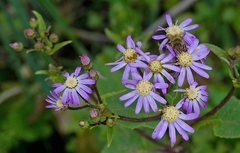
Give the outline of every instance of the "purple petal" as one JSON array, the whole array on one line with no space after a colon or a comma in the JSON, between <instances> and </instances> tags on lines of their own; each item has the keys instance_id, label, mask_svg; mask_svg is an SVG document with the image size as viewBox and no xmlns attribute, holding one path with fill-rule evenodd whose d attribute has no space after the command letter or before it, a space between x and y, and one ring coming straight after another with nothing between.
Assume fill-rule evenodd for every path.
<instances>
[{"instance_id":1,"label":"purple petal","mask_svg":"<svg viewBox=\"0 0 240 153\"><path fill-rule=\"evenodd\" d=\"M135 48L136 52L137 52L148 62L150 62L150 57L147 56L141 49L137 48Z\"/></svg>"},{"instance_id":2,"label":"purple petal","mask_svg":"<svg viewBox=\"0 0 240 153\"><path fill-rule=\"evenodd\" d=\"M121 63L111 69L110 71L113 72L118 70L125 66L127 63L125 62L121 62Z\"/></svg>"},{"instance_id":3,"label":"purple petal","mask_svg":"<svg viewBox=\"0 0 240 153\"><path fill-rule=\"evenodd\" d=\"M122 80L122 83L125 84L127 83L137 85L137 81L135 80L131 80L125 79L127 80Z\"/></svg>"},{"instance_id":4,"label":"purple petal","mask_svg":"<svg viewBox=\"0 0 240 153\"><path fill-rule=\"evenodd\" d=\"M171 121L169 124L169 134L171 143L174 144L176 143L176 133L174 125Z\"/></svg>"},{"instance_id":5,"label":"purple petal","mask_svg":"<svg viewBox=\"0 0 240 153\"><path fill-rule=\"evenodd\" d=\"M167 44L166 46L168 50L169 50L172 55L175 55L175 52L174 52L172 47L171 46Z\"/></svg>"},{"instance_id":6,"label":"purple petal","mask_svg":"<svg viewBox=\"0 0 240 153\"><path fill-rule=\"evenodd\" d=\"M60 83L56 83L51 85L53 86L51 87L58 87L64 84Z\"/></svg>"},{"instance_id":7,"label":"purple petal","mask_svg":"<svg viewBox=\"0 0 240 153\"><path fill-rule=\"evenodd\" d=\"M151 37L156 40L158 40L163 39L167 36L163 35L156 35Z\"/></svg>"},{"instance_id":8,"label":"purple petal","mask_svg":"<svg viewBox=\"0 0 240 153\"><path fill-rule=\"evenodd\" d=\"M206 91L202 90L201 93L203 95L208 96L208 93Z\"/></svg>"},{"instance_id":9,"label":"purple petal","mask_svg":"<svg viewBox=\"0 0 240 153\"><path fill-rule=\"evenodd\" d=\"M80 104L79 100L78 95L75 89L74 90L73 88L72 93L73 100L78 107Z\"/></svg>"},{"instance_id":10,"label":"purple petal","mask_svg":"<svg viewBox=\"0 0 240 153\"><path fill-rule=\"evenodd\" d=\"M189 85L193 83L194 81L193 75L189 67L186 67L187 73L187 78Z\"/></svg>"},{"instance_id":11,"label":"purple petal","mask_svg":"<svg viewBox=\"0 0 240 153\"><path fill-rule=\"evenodd\" d=\"M80 81L82 82L80 83L85 84L95 84L97 82L95 80L91 79L85 79Z\"/></svg>"},{"instance_id":12,"label":"purple petal","mask_svg":"<svg viewBox=\"0 0 240 153\"><path fill-rule=\"evenodd\" d=\"M179 25L182 29L193 21L191 20L193 19L189 18L185 20Z\"/></svg>"},{"instance_id":13,"label":"purple petal","mask_svg":"<svg viewBox=\"0 0 240 153\"><path fill-rule=\"evenodd\" d=\"M74 73L76 77L78 76L81 70L81 67L78 67L76 68Z\"/></svg>"},{"instance_id":14,"label":"purple petal","mask_svg":"<svg viewBox=\"0 0 240 153\"><path fill-rule=\"evenodd\" d=\"M191 30L196 28L200 26L197 24L193 24L195 25L188 26L183 28L183 30Z\"/></svg>"},{"instance_id":15,"label":"purple petal","mask_svg":"<svg viewBox=\"0 0 240 153\"><path fill-rule=\"evenodd\" d=\"M127 46L127 48L135 48L135 44L131 37L131 36L130 34L127 38L126 42Z\"/></svg>"},{"instance_id":16,"label":"purple petal","mask_svg":"<svg viewBox=\"0 0 240 153\"><path fill-rule=\"evenodd\" d=\"M47 96L48 98L53 101L57 101L58 100L51 97L48 95Z\"/></svg>"},{"instance_id":17,"label":"purple petal","mask_svg":"<svg viewBox=\"0 0 240 153\"><path fill-rule=\"evenodd\" d=\"M130 89L135 89L135 86L127 84L124 86Z\"/></svg>"},{"instance_id":18,"label":"purple petal","mask_svg":"<svg viewBox=\"0 0 240 153\"><path fill-rule=\"evenodd\" d=\"M168 84L166 83L155 83L154 86L158 89L163 89L168 88Z\"/></svg>"},{"instance_id":19,"label":"purple petal","mask_svg":"<svg viewBox=\"0 0 240 153\"><path fill-rule=\"evenodd\" d=\"M164 121L166 121L162 119L157 125L153 133L152 134L152 138L155 139L158 135L160 131L160 127L162 126L163 122ZM165 133L164 131L163 135Z\"/></svg>"},{"instance_id":20,"label":"purple petal","mask_svg":"<svg viewBox=\"0 0 240 153\"><path fill-rule=\"evenodd\" d=\"M135 63L128 63L129 67L138 68L144 68L144 69L148 68L148 65L142 62L137 62Z\"/></svg>"},{"instance_id":21,"label":"purple petal","mask_svg":"<svg viewBox=\"0 0 240 153\"><path fill-rule=\"evenodd\" d=\"M161 83L165 83L165 82L162 76L160 75L162 74L155 74L157 77L157 82ZM166 89L162 89L163 94L166 94Z\"/></svg>"},{"instance_id":22,"label":"purple petal","mask_svg":"<svg viewBox=\"0 0 240 153\"><path fill-rule=\"evenodd\" d=\"M147 76L145 77L148 82L151 78L153 74L154 73L150 73L145 75ZM146 71L145 72L146 74Z\"/></svg>"},{"instance_id":23,"label":"purple petal","mask_svg":"<svg viewBox=\"0 0 240 153\"><path fill-rule=\"evenodd\" d=\"M65 83L64 85L59 86L55 89L52 91L56 94L58 94L59 93L66 88L66 87Z\"/></svg>"},{"instance_id":24,"label":"purple petal","mask_svg":"<svg viewBox=\"0 0 240 153\"><path fill-rule=\"evenodd\" d=\"M135 91L132 91L120 97L119 100L121 101L129 99L133 97L138 93L137 90L133 90Z\"/></svg>"},{"instance_id":25,"label":"purple petal","mask_svg":"<svg viewBox=\"0 0 240 153\"><path fill-rule=\"evenodd\" d=\"M57 108L57 106L53 105L48 105L44 107L48 108Z\"/></svg>"},{"instance_id":26,"label":"purple petal","mask_svg":"<svg viewBox=\"0 0 240 153\"><path fill-rule=\"evenodd\" d=\"M201 76L208 79L209 77L209 76L206 72L199 68L193 65L189 66L197 73Z\"/></svg>"},{"instance_id":27,"label":"purple petal","mask_svg":"<svg viewBox=\"0 0 240 153\"><path fill-rule=\"evenodd\" d=\"M167 129L168 125L168 121L164 120L163 121L163 122L159 128L158 135L158 137L157 135L158 139L161 139L165 133Z\"/></svg>"},{"instance_id":28,"label":"purple petal","mask_svg":"<svg viewBox=\"0 0 240 153\"><path fill-rule=\"evenodd\" d=\"M166 56L168 57L166 57L160 62L163 63L167 63L172 61L175 56L172 54L170 53Z\"/></svg>"},{"instance_id":29,"label":"purple petal","mask_svg":"<svg viewBox=\"0 0 240 153\"><path fill-rule=\"evenodd\" d=\"M123 73L122 80L128 79L129 78L129 74L131 69L128 64L127 64L125 68Z\"/></svg>"},{"instance_id":30,"label":"purple petal","mask_svg":"<svg viewBox=\"0 0 240 153\"><path fill-rule=\"evenodd\" d=\"M148 94L147 98L151 107L154 112L157 112L158 108L156 103L154 99L149 95Z\"/></svg>"},{"instance_id":31,"label":"purple petal","mask_svg":"<svg viewBox=\"0 0 240 153\"><path fill-rule=\"evenodd\" d=\"M62 75L65 76L67 79L69 77L69 73L67 72L66 72Z\"/></svg>"},{"instance_id":32,"label":"purple petal","mask_svg":"<svg viewBox=\"0 0 240 153\"><path fill-rule=\"evenodd\" d=\"M200 109L198 104L196 100L194 98L193 103L194 112L199 115L200 113Z\"/></svg>"},{"instance_id":33,"label":"purple petal","mask_svg":"<svg viewBox=\"0 0 240 153\"><path fill-rule=\"evenodd\" d=\"M78 86L81 88L85 91L90 94L92 94L92 90L87 86L82 84L83 85Z\"/></svg>"},{"instance_id":34,"label":"purple petal","mask_svg":"<svg viewBox=\"0 0 240 153\"><path fill-rule=\"evenodd\" d=\"M136 106L135 113L138 114L141 110L143 102L143 96L139 96L139 98Z\"/></svg>"},{"instance_id":35,"label":"purple petal","mask_svg":"<svg viewBox=\"0 0 240 153\"><path fill-rule=\"evenodd\" d=\"M47 102L52 104L56 104L56 102L54 102L48 99L45 99L46 102L47 100Z\"/></svg>"},{"instance_id":36,"label":"purple petal","mask_svg":"<svg viewBox=\"0 0 240 153\"><path fill-rule=\"evenodd\" d=\"M189 51L187 52L191 54L197 47L199 43L199 39L195 39L190 46L188 50Z\"/></svg>"},{"instance_id":37,"label":"purple petal","mask_svg":"<svg viewBox=\"0 0 240 153\"><path fill-rule=\"evenodd\" d=\"M170 15L168 14L166 14L166 20L169 26L172 26L172 20Z\"/></svg>"},{"instance_id":38,"label":"purple petal","mask_svg":"<svg viewBox=\"0 0 240 153\"><path fill-rule=\"evenodd\" d=\"M208 101L208 97L204 96L202 96L201 99L206 102Z\"/></svg>"},{"instance_id":39,"label":"purple petal","mask_svg":"<svg viewBox=\"0 0 240 153\"><path fill-rule=\"evenodd\" d=\"M117 65L121 63L123 63L123 61L119 62L107 63L104 65Z\"/></svg>"},{"instance_id":40,"label":"purple petal","mask_svg":"<svg viewBox=\"0 0 240 153\"><path fill-rule=\"evenodd\" d=\"M167 56L165 55L167 54L163 53L159 55L159 57L158 55L156 59L160 61L161 60L165 57ZM161 63L163 63L162 60Z\"/></svg>"},{"instance_id":41,"label":"purple petal","mask_svg":"<svg viewBox=\"0 0 240 153\"><path fill-rule=\"evenodd\" d=\"M143 99L144 109L146 113L149 113L149 104L147 99L146 96L143 96Z\"/></svg>"},{"instance_id":42,"label":"purple petal","mask_svg":"<svg viewBox=\"0 0 240 153\"><path fill-rule=\"evenodd\" d=\"M166 30L163 28L159 28L154 32Z\"/></svg>"},{"instance_id":43,"label":"purple petal","mask_svg":"<svg viewBox=\"0 0 240 153\"><path fill-rule=\"evenodd\" d=\"M192 112L192 106L193 104L191 99L189 102L189 103L187 111L187 115L188 114Z\"/></svg>"},{"instance_id":44,"label":"purple petal","mask_svg":"<svg viewBox=\"0 0 240 153\"><path fill-rule=\"evenodd\" d=\"M132 77L137 80L142 80L143 78L137 73L131 73Z\"/></svg>"},{"instance_id":45,"label":"purple petal","mask_svg":"<svg viewBox=\"0 0 240 153\"><path fill-rule=\"evenodd\" d=\"M173 90L173 92L186 92L186 90L184 89L175 89L177 90Z\"/></svg>"},{"instance_id":46,"label":"purple petal","mask_svg":"<svg viewBox=\"0 0 240 153\"><path fill-rule=\"evenodd\" d=\"M81 95L80 96L86 100L90 99L89 98L89 97L86 92L79 88L76 88L77 92Z\"/></svg>"},{"instance_id":47,"label":"purple petal","mask_svg":"<svg viewBox=\"0 0 240 153\"><path fill-rule=\"evenodd\" d=\"M166 44L169 39L167 38L163 40L159 47L159 51L161 51Z\"/></svg>"},{"instance_id":48,"label":"purple petal","mask_svg":"<svg viewBox=\"0 0 240 153\"><path fill-rule=\"evenodd\" d=\"M197 62L193 62L192 64L203 69L208 70L212 70L212 68L204 64L199 63Z\"/></svg>"},{"instance_id":49,"label":"purple petal","mask_svg":"<svg viewBox=\"0 0 240 153\"><path fill-rule=\"evenodd\" d=\"M178 85L180 88L183 84L185 78L186 68L184 67L182 67L180 73L178 80Z\"/></svg>"},{"instance_id":50,"label":"purple petal","mask_svg":"<svg viewBox=\"0 0 240 153\"><path fill-rule=\"evenodd\" d=\"M204 50L200 49L196 51L191 54L191 55L193 59L193 61L196 61L204 58L208 55L210 51L208 50Z\"/></svg>"},{"instance_id":51,"label":"purple petal","mask_svg":"<svg viewBox=\"0 0 240 153\"><path fill-rule=\"evenodd\" d=\"M205 109L206 107L205 103L203 101L199 100L198 101L201 106L201 107Z\"/></svg>"},{"instance_id":52,"label":"purple petal","mask_svg":"<svg viewBox=\"0 0 240 153\"><path fill-rule=\"evenodd\" d=\"M78 77L77 76L77 80L80 80L88 78L90 76L86 73L83 74Z\"/></svg>"},{"instance_id":53,"label":"purple petal","mask_svg":"<svg viewBox=\"0 0 240 153\"><path fill-rule=\"evenodd\" d=\"M161 73L173 84L175 84L175 80L174 79L166 70L162 69Z\"/></svg>"},{"instance_id":54,"label":"purple petal","mask_svg":"<svg viewBox=\"0 0 240 153\"><path fill-rule=\"evenodd\" d=\"M66 104L67 99L68 95L69 91L70 92L68 88L66 89L65 89L64 93L63 93L61 101L63 105Z\"/></svg>"},{"instance_id":55,"label":"purple petal","mask_svg":"<svg viewBox=\"0 0 240 153\"><path fill-rule=\"evenodd\" d=\"M179 72L182 70L178 67L171 64L163 64L162 66L165 68L167 68L174 71Z\"/></svg>"},{"instance_id":56,"label":"purple petal","mask_svg":"<svg viewBox=\"0 0 240 153\"><path fill-rule=\"evenodd\" d=\"M184 103L186 99L187 98L183 98L176 104L175 108L178 109L182 108L181 107Z\"/></svg>"},{"instance_id":57,"label":"purple petal","mask_svg":"<svg viewBox=\"0 0 240 153\"><path fill-rule=\"evenodd\" d=\"M184 122L182 120L178 119L177 118L176 122L181 128L190 133L194 133L194 129Z\"/></svg>"},{"instance_id":58,"label":"purple petal","mask_svg":"<svg viewBox=\"0 0 240 153\"><path fill-rule=\"evenodd\" d=\"M136 43L139 49L140 47L141 49L142 43L141 41L137 41Z\"/></svg>"},{"instance_id":59,"label":"purple petal","mask_svg":"<svg viewBox=\"0 0 240 153\"><path fill-rule=\"evenodd\" d=\"M190 45L191 45L194 40L195 38L196 40L196 37L190 33L189 32L185 32L184 40Z\"/></svg>"},{"instance_id":60,"label":"purple petal","mask_svg":"<svg viewBox=\"0 0 240 153\"><path fill-rule=\"evenodd\" d=\"M133 103L139 96L139 94L136 94L136 95L128 100L124 105L124 107L127 107Z\"/></svg>"},{"instance_id":61,"label":"purple petal","mask_svg":"<svg viewBox=\"0 0 240 153\"><path fill-rule=\"evenodd\" d=\"M200 114L194 113L190 113L186 115L187 114L180 113L179 116L180 119L187 120L191 120L196 119L199 115Z\"/></svg>"},{"instance_id":62,"label":"purple petal","mask_svg":"<svg viewBox=\"0 0 240 153\"><path fill-rule=\"evenodd\" d=\"M157 94L151 91L150 90L149 95L153 96L151 97L153 98L159 102L163 104L166 104L168 102L166 100Z\"/></svg>"},{"instance_id":63,"label":"purple petal","mask_svg":"<svg viewBox=\"0 0 240 153\"><path fill-rule=\"evenodd\" d=\"M119 51L123 53L125 50L125 48L120 44L119 44L116 46Z\"/></svg>"},{"instance_id":64,"label":"purple petal","mask_svg":"<svg viewBox=\"0 0 240 153\"><path fill-rule=\"evenodd\" d=\"M185 131L180 127L179 126L176 122L173 122L173 123L175 127L179 133L181 136L182 134L182 138L185 140L188 140L189 138Z\"/></svg>"},{"instance_id":65,"label":"purple petal","mask_svg":"<svg viewBox=\"0 0 240 153\"><path fill-rule=\"evenodd\" d=\"M206 90L206 86L202 85L203 86L199 86L195 89L199 90L198 89L202 90Z\"/></svg>"}]
</instances>

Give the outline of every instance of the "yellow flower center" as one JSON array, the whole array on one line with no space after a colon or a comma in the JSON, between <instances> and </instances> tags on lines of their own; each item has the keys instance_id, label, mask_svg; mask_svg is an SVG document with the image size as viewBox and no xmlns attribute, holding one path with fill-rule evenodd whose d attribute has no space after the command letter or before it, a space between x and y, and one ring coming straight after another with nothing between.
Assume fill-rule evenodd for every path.
<instances>
[{"instance_id":1,"label":"yellow flower center","mask_svg":"<svg viewBox=\"0 0 240 153\"><path fill-rule=\"evenodd\" d=\"M152 60L149 64L148 66L151 72L156 74L160 72L161 72L162 68L162 64L159 60L155 59L156 60Z\"/></svg>"},{"instance_id":2,"label":"yellow flower center","mask_svg":"<svg viewBox=\"0 0 240 153\"><path fill-rule=\"evenodd\" d=\"M122 53L124 54L124 58L125 62L129 63L134 62L137 58L137 53L134 49L130 48L128 48Z\"/></svg>"},{"instance_id":3,"label":"yellow flower center","mask_svg":"<svg viewBox=\"0 0 240 153\"><path fill-rule=\"evenodd\" d=\"M73 77L69 77L66 81L65 83L68 89L69 88L71 89L74 88L78 85L78 83L77 79Z\"/></svg>"},{"instance_id":4,"label":"yellow flower center","mask_svg":"<svg viewBox=\"0 0 240 153\"><path fill-rule=\"evenodd\" d=\"M163 119L164 119L170 122L174 122L178 117L179 115L178 111L175 107L171 106L167 107L165 107L162 112L163 112Z\"/></svg>"},{"instance_id":5,"label":"yellow flower center","mask_svg":"<svg viewBox=\"0 0 240 153\"><path fill-rule=\"evenodd\" d=\"M179 65L183 67L187 67L190 66L192 63L192 59L193 59L191 55L190 54L186 52L182 52L178 57L178 63L181 64Z\"/></svg>"},{"instance_id":6,"label":"yellow flower center","mask_svg":"<svg viewBox=\"0 0 240 153\"><path fill-rule=\"evenodd\" d=\"M61 101L61 99L58 99L56 103L56 105L59 109L60 108L64 106Z\"/></svg>"},{"instance_id":7,"label":"yellow flower center","mask_svg":"<svg viewBox=\"0 0 240 153\"><path fill-rule=\"evenodd\" d=\"M150 82L146 80L144 80L140 81L137 85L137 88L136 88L139 94L144 95L142 96L148 95L149 91L150 92L152 88L152 86Z\"/></svg>"},{"instance_id":8,"label":"yellow flower center","mask_svg":"<svg viewBox=\"0 0 240 153\"><path fill-rule=\"evenodd\" d=\"M190 98L191 100L197 98L198 94L198 90L197 92L196 88L190 88L188 89L187 87L186 92L186 94L189 100Z\"/></svg>"},{"instance_id":9,"label":"yellow flower center","mask_svg":"<svg viewBox=\"0 0 240 153\"><path fill-rule=\"evenodd\" d=\"M180 27L181 26L176 25L172 24L174 25L168 27L166 31L167 35L167 36L171 38L176 37L181 35L183 31Z\"/></svg>"}]
</instances>

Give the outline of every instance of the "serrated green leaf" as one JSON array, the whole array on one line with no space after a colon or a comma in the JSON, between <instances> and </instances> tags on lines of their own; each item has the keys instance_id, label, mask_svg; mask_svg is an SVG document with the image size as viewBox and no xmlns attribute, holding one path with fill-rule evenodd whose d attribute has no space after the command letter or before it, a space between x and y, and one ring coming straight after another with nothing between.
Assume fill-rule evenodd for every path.
<instances>
[{"instance_id":1,"label":"serrated green leaf","mask_svg":"<svg viewBox=\"0 0 240 153\"><path fill-rule=\"evenodd\" d=\"M41 15L42 14L40 14L36 11L32 11L37 18L38 22L39 31L44 30L42 29L46 29L46 26L44 21Z\"/></svg>"},{"instance_id":2,"label":"serrated green leaf","mask_svg":"<svg viewBox=\"0 0 240 153\"><path fill-rule=\"evenodd\" d=\"M30 49L26 51L27 55L29 52L36 51L36 49L35 49Z\"/></svg>"},{"instance_id":3,"label":"serrated green leaf","mask_svg":"<svg viewBox=\"0 0 240 153\"><path fill-rule=\"evenodd\" d=\"M59 43L55 45L53 49L48 53L48 55L52 55L53 54L60 49L65 46L71 43L73 41L66 41Z\"/></svg>"},{"instance_id":4,"label":"serrated green leaf","mask_svg":"<svg viewBox=\"0 0 240 153\"><path fill-rule=\"evenodd\" d=\"M113 127L108 127L107 125L107 148L110 147L113 137L113 130L114 132Z\"/></svg>"},{"instance_id":5,"label":"serrated green leaf","mask_svg":"<svg viewBox=\"0 0 240 153\"><path fill-rule=\"evenodd\" d=\"M40 70L34 73L37 75L38 74L44 74L48 75L48 71L46 70Z\"/></svg>"},{"instance_id":6,"label":"serrated green leaf","mask_svg":"<svg viewBox=\"0 0 240 153\"><path fill-rule=\"evenodd\" d=\"M113 41L114 43L119 44L124 44L125 43L120 36L113 32L107 28L104 29L106 35L107 35L109 39Z\"/></svg>"},{"instance_id":7,"label":"serrated green leaf","mask_svg":"<svg viewBox=\"0 0 240 153\"><path fill-rule=\"evenodd\" d=\"M216 118L217 119L214 126L214 135L222 138L240 138L240 129L239 131L240 123L239 113L240 107L240 100L235 97L232 97L218 112Z\"/></svg>"}]
</instances>

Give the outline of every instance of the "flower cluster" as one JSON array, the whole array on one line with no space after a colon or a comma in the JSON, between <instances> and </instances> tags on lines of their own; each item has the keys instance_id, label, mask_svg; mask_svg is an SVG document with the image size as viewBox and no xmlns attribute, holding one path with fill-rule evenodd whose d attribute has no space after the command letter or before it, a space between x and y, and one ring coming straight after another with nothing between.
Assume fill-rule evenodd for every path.
<instances>
[{"instance_id":1,"label":"flower cluster","mask_svg":"<svg viewBox=\"0 0 240 153\"><path fill-rule=\"evenodd\" d=\"M157 31L165 32L165 34L152 36L152 38L156 40L163 40L159 47L159 51L164 49L167 51L159 55L152 55L149 53L144 53L140 48L143 44L138 41L136 46L130 35L126 38L126 48L119 44L117 46L118 50L123 53L123 56L114 63L108 63L105 65L117 65L111 69L111 72L118 70L125 66L122 78L122 82L126 88L133 90L119 98L120 101L127 100L124 106L127 107L137 101L136 106L135 113L138 114L143 106L146 113L150 112L150 106L154 112L161 111L161 120L152 134L152 138L157 138L161 139L169 126L169 134L172 144L176 144L176 130L186 140L190 139L185 131L192 133L195 130L182 120L191 120L197 118L200 113L199 103L202 108L206 108L204 100L206 103L208 94L206 91L206 86L196 86L199 84L195 81L192 71L205 78L209 78L209 75L203 70L211 70L212 68L204 64L204 61L210 51L204 44L199 44L199 40L193 35L187 31L197 28L198 24L187 26L192 22L191 18L185 20L179 26L176 21L174 25L169 14L167 14L166 18L168 25L167 29L160 27ZM176 89L175 92L185 92L185 96L175 105L171 105L165 100L164 95L173 91L168 91L169 86L176 83L176 79L178 78L178 86L182 87L185 80L185 76L190 87L185 89ZM159 110L156 101L161 102L162 109ZM179 109L186 110L186 114Z\"/></svg>"}]
</instances>

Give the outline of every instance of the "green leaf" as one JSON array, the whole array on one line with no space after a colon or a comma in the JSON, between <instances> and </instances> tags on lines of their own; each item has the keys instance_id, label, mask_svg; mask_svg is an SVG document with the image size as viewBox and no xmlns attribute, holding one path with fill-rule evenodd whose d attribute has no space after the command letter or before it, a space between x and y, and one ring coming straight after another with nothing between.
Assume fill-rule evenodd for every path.
<instances>
[{"instance_id":1,"label":"green leaf","mask_svg":"<svg viewBox=\"0 0 240 153\"><path fill-rule=\"evenodd\" d=\"M51 52L48 53L48 55L52 55L53 54L60 49L65 46L71 43L73 41L66 41L59 43L55 45L53 49L52 48Z\"/></svg>"},{"instance_id":2,"label":"green leaf","mask_svg":"<svg viewBox=\"0 0 240 153\"><path fill-rule=\"evenodd\" d=\"M108 127L107 125L107 148L110 146L113 138L113 130L114 132L113 127Z\"/></svg>"},{"instance_id":3,"label":"green leaf","mask_svg":"<svg viewBox=\"0 0 240 153\"><path fill-rule=\"evenodd\" d=\"M26 51L27 55L29 52L36 51L36 49L35 49L30 49Z\"/></svg>"},{"instance_id":4,"label":"green leaf","mask_svg":"<svg viewBox=\"0 0 240 153\"><path fill-rule=\"evenodd\" d=\"M105 98L106 100L107 97L114 96L115 95L123 92L127 90L125 89L123 89L123 90L111 92L109 93L107 93L101 96L101 98L104 104L106 104Z\"/></svg>"},{"instance_id":5,"label":"green leaf","mask_svg":"<svg viewBox=\"0 0 240 153\"><path fill-rule=\"evenodd\" d=\"M113 32L107 28L104 29L106 35L107 35L109 39L111 39L114 43L119 44L124 44L125 43L120 36Z\"/></svg>"},{"instance_id":6,"label":"green leaf","mask_svg":"<svg viewBox=\"0 0 240 153\"><path fill-rule=\"evenodd\" d=\"M37 75L38 74L44 74L48 75L48 71L46 70L40 70L34 73Z\"/></svg>"},{"instance_id":7,"label":"green leaf","mask_svg":"<svg viewBox=\"0 0 240 153\"><path fill-rule=\"evenodd\" d=\"M216 118L217 116L217 119L214 126L214 135L222 138L240 138L240 129L239 131L240 123L239 113L240 107L240 100L235 97L232 97L218 112Z\"/></svg>"},{"instance_id":8,"label":"green leaf","mask_svg":"<svg viewBox=\"0 0 240 153\"><path fill-rule=\"evenodd\" d=\"M46 27L46 26L44 21L41 15L36 11L32 11L37 18L38 22L39 30L40 31L47 28Z\"/></svg>"},{"instance_id":9,"label":"green leaf","mask_svg":"<svg viewBox=\"0 0 240 153\"><path fill-rule=\"evenodd\" d=\"M64 83L65 77L62 75L58 75L60 76L52 76L52 81L55 83Z\"/></svg>"}]
</instances>

